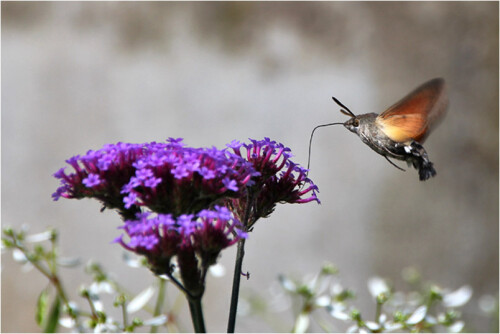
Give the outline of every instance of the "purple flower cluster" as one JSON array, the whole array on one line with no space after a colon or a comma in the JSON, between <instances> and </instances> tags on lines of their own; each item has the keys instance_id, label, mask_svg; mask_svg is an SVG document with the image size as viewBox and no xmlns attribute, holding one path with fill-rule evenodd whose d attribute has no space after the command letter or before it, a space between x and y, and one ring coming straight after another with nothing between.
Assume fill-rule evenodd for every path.
<instances>
[{"instance_id":1,"label":"purple flower cluster","mask_svg":"<svg viewBox=\"0 0 500 334\"><path fill-rule=\"evenodd\" d=\"M320 202L317 196L318 188L307 176L307 170L289 159L292 157L291 150L280 143L266 139L258 141L250 138L250 144L243 144L238 141L234 141L227 145L237 155L251 162L256 171L260 173L254 185L248 188L250 200L239 198L229 200L229 205L241 220L248 220L247 227L251 227L260 217L266 217L273 212L277 203L305 203L313 201ZM242 148L247 151L242 153Z\"/></svg>"},{"instance_id":2,"label":"purple flower cluster","mask_svg":"<svg viewBox=\"0 0 500 334\"><path fill-rule=\"evenodd\" d=\"M173 269L171 261L174 256L178 256L177 261L185 288L191 293L195 294L203 288L203 280L206 270L211 265L215 263L221 250L232 245L242 238L246 238L247 234L243 232L241 224L226 207L216 206L211 210L203 210L196 214L183 214L176 218L170 214L160 214L142 213L134 220L127 220L122 227L128 237L129 241L125 242L123 234L115 240L125 248L140 255L144 255L148 260L151 270L157 274L165 274L170 275Z\"/></svg>"},{"instance_id":3,"label":"purple flower cluster","mask_svg":"<svg viewBox=\"0 0 500 334\"><path fill-rule=\"evenodd\" d=\"M83 156L75 156L66 161L76 172L67 175L62 168L53 175L60 180L62 184L53 195L55 201L61 197L78 199L86 197L99 199L106 208L117 209L124 218L134 218L140 207L144 206L157 213L169 213L175 216L188 213L195 213L210 206L221 198L236 197L245 192L246 186L252 184L251 178L258 175L250 164L243 159L229 152L210 148L194 148L184 147L182 140L170 138L167 143L125 144L105 145L101 150L89 151Z\"/></svg>"},{"instance_id":4,"label":"purple flower cluster","mask_svg":"<svg viewBox=\"0 0 500 334\"><path fill-rule=\"evenodd\" d=\"M79 199L87 197L99 199L107 208L116 209L126 216L128 210L128 216L133 217L138 210L134 208L125 209L123 202L122 188L130 179L135 174L135 169L131 164L145 154L144 144L136 144L119 143L115 144L108 144L98 151L89 150L85 156L76 155L65 161L74 169L74 173L66 174L64 166L53 175L58 179L60 179L61 185L52 196L56 201L60 198L74 198Z\"/></svg>"},{"instance_id":5,"label":"purple flower cluster","mask_svg":"<svg viewBox=\"0 0 500 334\"><path fill-rule=\"evenodd\" d=\"M127 194L124 198L125 209L133 205L144 206L157 213L171 213L176 216L188 213L195 213L209 207L219 199L229 197L237 197L244 193L247 185L252 184L252 177L258 175L250 164L236 155L213 148L197 148L165 149L156 146L150 147L148 153L133 164L136 169L136 173L122 189L122 193Z\"/></svg>"},{"instance_id":6,"label":"purple flower cluster","mask_svg":"<svg viewBox=\"0 0 500 334\"><path fill-rule=\"evenodd\" d=\"M316 195L317 188L307 176L307 171L290 160L290 149L267 138L261 141L251 140L248 145L233 141L226 149L185 147L181 139L170 138L166 143L129 144L125 143L109 144L96 151L89 151L83 156L75 156L65 161L75 170L67 175L63 168L53 174L62 184L53 195L54 200L61 198L94 198L102 202L105 208L116 209L125 222L122 228L128 237L126 242L123 235L116 240L126 249L146 257L154 273L172 275L172 257L177 258L184 291L192 295L203 294L205 273L210 265L214 264L221 250L246 237L246 232L259 218L268 216L274 209L277 203L306 203L312 201L319 201Z\"/></svg>"}]
</instances>

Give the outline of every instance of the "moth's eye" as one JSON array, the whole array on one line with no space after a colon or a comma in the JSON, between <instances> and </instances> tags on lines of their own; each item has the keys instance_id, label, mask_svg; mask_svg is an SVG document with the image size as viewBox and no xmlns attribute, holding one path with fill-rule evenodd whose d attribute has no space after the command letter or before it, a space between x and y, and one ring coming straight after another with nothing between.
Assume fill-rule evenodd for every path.
<instances>
[{"instance_id":1,"label":"moth's eye","mask_svg":"<svg viewBox=\"0 0 500 334\"><path fill-rule=\"evenodd\" d=\"M353 123L354 127L358 127L359 125L359 120L358 119L354 119Z\"/></svg>"}]
</instances>

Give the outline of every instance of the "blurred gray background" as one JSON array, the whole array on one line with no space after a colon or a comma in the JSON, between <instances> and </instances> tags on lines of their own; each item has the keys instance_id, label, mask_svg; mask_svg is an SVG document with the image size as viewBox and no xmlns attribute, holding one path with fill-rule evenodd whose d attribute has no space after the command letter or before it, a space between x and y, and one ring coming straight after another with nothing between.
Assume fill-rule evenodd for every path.
<instances>
[{"instance_id":1,"label":"blurred gray background","mask_svg":"<svg viewBox=\"0 0 500 334\"><path fill-rule=\"evenodd\" d=\"M347 120L330 98L335 95L355 113L381 112L420 84L436 76L447 79L451 106L446 118L424 145L439 174L426 182L419 182L417 170L398 171L343 127L323 128L316 133L313 145L310 176L319 187L322 204L281 205L269 219L258 222L247 243L244 269L251 272L251 280L241 282L243 294L253 291L266 297L280 273L299 276L317 272L325 260L337 264L343 284L358 293L357 304L371 317L375 310L365 282L373 275L383 276L402 288L400 271L411 264L421 270L424 278L453 289L471 283L475 293L464 314L470 330L489 331L492 327L478 309L478 298L485 294L497 295L499 278L498 207L498 91L498 2L421 2L180 3L2 2L2 226L29 224L33 234L52 226L60 230L62 254L97 260L135 294L154 281L149 271L124 267L121 247L110 243L119 233L120 220L114 212L99 213L100 204L89 200L52 202L51 194L59 184L52 176L70 156L101 147L104 143L161 141L169 137L183 137L189 146L223 146L234 139L271 137L291 148L296 162L306 165L309 135L314 125ZM2 256L2 332L38 332L34 319L35 298L48 281L35 271L26 272L7 255ZM207 329L225 332L235 249L229 249L220 257L229 274L221 278L210 278L204 300ZM272 327L258 317L240 317L236 326L239 332L291 330L291 314L283 327ZM73 299L84 305L77 293L79 284L91 282L81 268L61 270ZM184 329L191 331L189 318L183 318Z\"/></svg>"}]
</instances>

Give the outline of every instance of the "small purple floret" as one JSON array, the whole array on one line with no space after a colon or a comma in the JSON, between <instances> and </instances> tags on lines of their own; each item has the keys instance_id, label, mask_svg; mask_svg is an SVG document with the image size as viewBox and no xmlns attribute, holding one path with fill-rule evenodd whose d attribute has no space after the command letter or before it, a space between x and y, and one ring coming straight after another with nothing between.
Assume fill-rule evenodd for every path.
<instances>
[{"instance_id":1,"label":"small purple floret","mask_svg":"<svg viewBox=\"0 0 500 334\"><path fill-rule=\"evenodd\" d=\"M228 178L224 178L222 182L223 182L224 186L228 189L236 192L237 190L238 192L237 182L235 180L231 180Z\"/></svg>"},{"instance_id":2,"label":"small purple floret","mask_svg":"<svg viewBox=\"0 0 500 334\"><path fill-rule=\"evenodd\" d=\"M86 187L91 188L95 186L100 184L101 182L99 175L95 174L89 174L87 178L83 179L82 183L86 186Z\"/></svg>"}]
</instances>

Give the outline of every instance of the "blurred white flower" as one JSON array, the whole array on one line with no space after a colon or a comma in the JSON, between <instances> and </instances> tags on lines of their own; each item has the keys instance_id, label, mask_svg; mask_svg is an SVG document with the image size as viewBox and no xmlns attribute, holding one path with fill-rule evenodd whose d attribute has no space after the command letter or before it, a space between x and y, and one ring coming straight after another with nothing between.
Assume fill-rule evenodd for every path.
<instances>
[{"instance_id":1,"label":"blurred white flower","mask_svg":"<svg viewBox=\"0 0 500 334\"><path fill-rule=\"evenodd\" d=\"M356 333L361 332L359 327L356 323L355 325L353 325L347 328L346 333Z\"/></svg>"},{"instance_id":2,"label":"blurred white flower","mask_svg":"<svg viewBox=\"0 0 500 334\"><path fill-rule=\"evenodd\" d=\"M75 320L68 316L64 316L66 317L61 317L59 320L59 324L64 327L67 328L74 328L76 323L75 324Z\"/></svg>"},{"instance_id":3,"label":"blurred white flower","mask_svg":"<svg viewBox=\"0 0 500 334\"><path fill-rule=\"evenodd\" d=\"M315 302L316 306L321 307L325 307L329 305L331 300L332 299L328 296L326 294L315 299Z\"/></svg>"},{"instance_id":4,"label":"blurred white flower","mask_svg":"<svg viewBox=\"0 0 500 334\"><path fill-rule=\"evenodd\" d=\"M453 308L460 307L466 304L470 299L472 295L473 291L471 287L467 285L465 285L452 292L443 295L443 305L446 307Z\"/></svg>"},{"instance_id":5,"label":"blurred white flower","mask_svg":"<svg viewBox=\"0 0 500 334\"><path fill-rule=\"evenodd\" d=\"M461 332L464 327L464 322L462 321L457 321L447 328L449 332L456 333Z\"/></svg>"},{"instance_id":6,"label":"blurred white flower","mask_svg":"<svg viewBox=\"0 0 500 334\"><path fill-rule=\"evenodd\" d=\"M427 312L427 307L425 306L420 306L415 310L411 316L407 319L406 323L412 325L416 324L420 322L424 319Z\"/></svg>"},{"instance_id":7,"label":"blurred white flower","mask_svg":"<svg viewBox=\"0 0 500 334\"><path fill-rule=\"evenodd\" d=\"M389 322L384 323L384 331L387 332L397 331L401 329L403 327L401 323L396 323L391 321L387 321Z\"/></svg>"},{"instance_id":8,"label":"blurred white flower","mask_svg":"<svg viewBox=\"0 0 500 334\"><path fill-rule=\"evenodd\" d=\"M144 290L131 300L127 305L126 309L129 314L133 313L139 310L145 306L152 297L156 289L152 286L150 286Z\"/></svg>"},{"instance_id":9,"label":"blurred white flower","mask_svg":"<svg viewBox=\"0 0 500 334\"><path fill-rule=\"evenodd\" d=\"M94 329L94 333L114 332L118 332L119 330L118 326L115 323L111 318L106 318L106 319L105 323L98 323Z\"/></svg>"},{"instance_id":10,"label":"blurred white flower","mask_svg":"<svg viewBox=\"0 0 500 334\"><path fill-rule=\"evenodd\" d=\"M377 323L372 321L367 321L366 320L365 325L371 332L374 332L380 330L381 326Z\"/></svg>"},{"instance_id":11,"label":"blurred white flower","mask_svg":"<svg viewBox=\"0 0 500 334\"><path fill-rule=\"evenodd\" d=\"M335 303L328 307L328 308L330 315L335 318L341 320L346 321L351 319L350 315L346 313L346 306L340 303Z\"/></svg>"},{"instance_id":12,"label":"blurred white flower","mask_svg":"<svg viewBox=\"0 0 500 334\"><path fill-rule=\"evenodd\" d=\"M28 262L28 260L24 253L18 249L14 249L12 252L13 259L17 262L23 264L27 262Z\"/></svg>"},{"instance_id":13,"label":"blurred white flower","mask_svg":"<svg viewBox=\"0 0 500 334\"><path fill-rule=\"evenodd\" d=\"M279 278L280 283L283 288L287 291L291 292L295 292L297 288L295 283L288 278L282 275L280 275Z\"/></svg>"},{"instance_id":14,"label":"blurred white flower","mask_svg":"<svg viewBox=\"0 0 500 334\"><path fill-rule=\"evenodd\" d=\"M46 241L50 239L52 235L53 232L50 230L48 231L47 231L39 233L26 236L25 241L33 243Z\"/></svg>"},{"instance_id":15,"label":"blurred white flower","mask_svg":"<svg viewBox=\"0 0 500 334\"><path fill-rule=\"evenodd\" d=\"M368 284L368 288L373 298L375 298L381 294L386 292L386 294L390 292L390 290L386 282L382 278L378 277L373 277L369 279Z\"/></svg>"},{"instance_id":16,"label":"blurred white flower","mask_svg":"<svg viewBox=\"0 0 500 334\"><path fill-rule=\"evenodd\" d=\"M217 277L221 277L225 276L226 272L226 268L221 264L217 263L217 264L210 266L209 271L212 276Z\"/></svg>"},{"instance_id":17,"label":"blurred white flower","mask_svg":"<svg viewBox=\"0 0 500 334\"><path fill-rule=\"evenodd\" d=\"M91 294L95 294L106 293L111 294L115 292L116 292L113 286L109 282L103 281L101 282L93 282L88 289Z\"/></svg>"},{"instance_id":18,"label":"blurred white flower","mask_svg":"<svg viewBox=\"0 0 500 334\"><path fill-rule=\"evenodd\" d=\"M163 314L163 315L158 316L147 320L143 322L143 325L146 326L159 326L164 325L167 321L168 320L167 316Z\"/></svg>"},{"instance_id":19,"label":"blurred white flower","mask_svg":"<svg viewBox=\"0 0 500 334\"><path fill-rule=\"evenodd\" d=\"M343 287L340 283L336 282L337 283L332 284L330 288L331 294L334 296L338 295L343 292L344 288Z\"/></svg>"},{"instance_id":20,"label":"blurred white flower","mask_svg":"<svg viewBox=\"0 0 500 334\"><path fill-rule=\"evenodd\" d=\"M103 303L99 300L94 300L93 303L93 305L96 311L99 312L104 312L104 307Z\"/></svg>"},{"instance_id":21,"label":"blurred white flower","mask_svg":"<svg viewBox=\"0 0 500 334\"><path fill-rule=\"evenodd\" d=\"M305 333L309 327L310 321L309 313L300 313L296 320L293 331L295 333Z\"/></svg>"}]
</instances>

